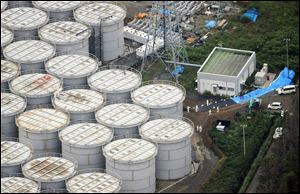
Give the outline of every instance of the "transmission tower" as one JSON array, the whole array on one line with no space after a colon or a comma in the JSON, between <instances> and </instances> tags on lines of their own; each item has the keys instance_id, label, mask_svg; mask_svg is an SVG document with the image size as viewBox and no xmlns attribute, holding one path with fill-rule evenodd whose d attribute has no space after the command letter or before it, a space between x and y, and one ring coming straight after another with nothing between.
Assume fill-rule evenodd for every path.
<instances>
[{"instance_id":1,"label":"transmission tower","mask_svg":"<svg viewBox=\"0 0 300 194\"><path fill-rule=\"evenodd\" d=\"M172 75L172 71L181 63L188 63L188 59L186 50L184 46L184 41L182 37L182 32L179 25L180 19L176 12L175 1L155 1L152 5L151 12L149 16L149 24L150 28L147 39L147 43L145 46L145 51L142 63L142 67L141 70L143 70L145 66L150 66L157 61L160 60L163 64L167 71L171 74L174 79L178 82L178 76ZM154 49L159 44L162 48L158 50ZM152 55L148 55L149 52Z\"/></svg>"}]
</instances>

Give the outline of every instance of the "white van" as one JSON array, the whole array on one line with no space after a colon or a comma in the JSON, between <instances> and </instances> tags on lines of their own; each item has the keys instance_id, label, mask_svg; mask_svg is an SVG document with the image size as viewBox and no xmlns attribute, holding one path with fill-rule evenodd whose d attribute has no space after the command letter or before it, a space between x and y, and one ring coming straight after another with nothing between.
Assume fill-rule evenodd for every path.
<instances>
[{"instance_id":1,"label":"white van","mask_svg":"<svg viewBox=\"0 0 300 194\"><path fill-rule=\"evenodd\" d=\"M278 93L279 95L282 94L289 94L297 92L296 91L296 86L294 85L287 85L289 86L285 86L283 87L278 89Z\"/></svg>"},{"instance_id":2,"label":"white van","mask_svg":"<svg viewBox=\"0 0 300 194\"><path fill-rule=\"evenodd\" d=\"M281 110L282 108L282 106L280 102L273 102L270 104L268 104L268 109L277 110Z\"/></svg>"}]
</instances>

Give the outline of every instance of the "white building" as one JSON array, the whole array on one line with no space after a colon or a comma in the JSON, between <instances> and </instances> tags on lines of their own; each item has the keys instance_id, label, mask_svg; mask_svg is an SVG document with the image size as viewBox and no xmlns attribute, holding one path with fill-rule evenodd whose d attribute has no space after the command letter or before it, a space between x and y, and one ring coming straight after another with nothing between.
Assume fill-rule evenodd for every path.
<instances>
[{"instance_id":1,"label":"white building","mask_svg":"<svg viewBox=\"0 0 300 194\"><path fill-rule=\"evenodd\" d=\"M239 50L227 48L215 47L203 64L197 73L197 89L199 93L203 93L206 91L208 91L215 95L217 94L221 95L234 96L238 95L241 91L241 87L245 82L249 76L253 73L256 68L256 56L255 52L251 51Z\"/></svg>"}]
</instances>

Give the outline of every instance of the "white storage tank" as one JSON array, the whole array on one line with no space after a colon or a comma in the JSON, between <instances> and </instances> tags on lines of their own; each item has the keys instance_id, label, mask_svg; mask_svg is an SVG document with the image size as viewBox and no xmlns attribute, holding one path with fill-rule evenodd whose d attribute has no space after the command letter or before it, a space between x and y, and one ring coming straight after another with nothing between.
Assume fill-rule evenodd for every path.
<instances>
[{"instance_id":1,"label":"white storage tank","mask_svg":"<svg viewBox=\"0 0 300 194\"><path fill-rule=\"evenodd\" d=\"M192 148L191 139L194 131L194 127L193 122L186 118L168 119L158 119L152 120L146 123L140 127L139 131L142 138L158 145L158 153L156 159L156 176L158 179L165 180L179 179L190 173L191 169L192 156L191 149Z\"/></svg>"},{"instance_id":2,"label":"white storage tank","mask_svg":"<svg viewBox=\"0 0 300 194\"><path fill-rule=\"evenodd\" d=\"M122 182L120 176L117 175L117 174L100 169L86 169L88 170L83 170L78 172L73 178L69 179L66 183L66 187L69 193L119 193L121 186Z\"/></svg>"},{"instance_id":3,"label":"white storage tank","mask_svg":"<svg viewBox=\"0 0 300 194\"><path fill-rule=\"evenodd\" d=\"M8 2L9 1L1 1L1 12L5 10L7 8ZM2 41L2 38L1 39Z\"/></svg>"},{"instance_id":4,"label":"white storage tank","mask_svg":"<svg viewBox=\"0 0 300 194\"><path fill-rule=\"evenodd\" d=\"M24 40L20 40L12 43L3 48L3 54L6 59L19 64L21 65L22 74L23 74L30 71L37 70L44 70L44 64L55 55L55 47L52 45L46 42L39 40L35 40L31 39Z\"/></svg>"},{"instance_id":5,"label":"white storage tank","mask_svg":"<svg viewBox=\"0 0 300 194\"><path fill-rule=\"evenodd\" d=\"M48 73L55 76L60 78L63 80L63 84L64 86L68 86L87 85L87 81L88 77L89 76L96 72L98 68L101 64L96 57L92 55L86 56L82 54L64 54L49 60L45 65L45 68Z\"/></svg>"},{"instance_id":6,"label":"white storage tank","mask_svg":"<svg viewBox=\"0 0 300 194\"><path fill-rule=\"evenodd\" d=\"M95 112L104 106L105 102L105 97L100 93L92 90L86 89L72 89L76 87L70 87L60 93L61 94L57 97L53 96L52 101L52 105L57 109L70 114L72 124L78 121L84 121L95 120Z\"/></svg>"},{"instance_id":7,"label":"white storage tank","mask_svg":"<svg viewBox=\"0 0 300 194\"><path fill-rule=\"evenodd\" d=\"M82 5L82 2L80 1L32 1L33 6L37 8L45 11L49 13L50 20L57 20L55 21L63 20L67 18L72 18L73 16L73 11L77 8Z\"/></svg>"},{"instance_id":8,"label":"white storage tank","mask_svg":"<svg viewBox=\"0 0 300 194\"><path fill-rule=\"evenodd\" d=\"M90 52L92 53L101 60L105 61L109 61L117 58L124 53L124 33L123 29L124 25L124 19L126 16L126 12L125 8L118 5L107 2L95 2L90 4L86 4L80 7L74 11L74 17L76 21L93 27L93 34L92 38L90 42Z\"/></svg>"},{"instance_id":9,"label":"white storage tank","mask_svg":"<svg viewBox=\"0 0 300 194\"><path fill-rule=\"evenodd\" d=\"M32 149L27 145L18 142L18 139L14 138L1 138L1 174L5 173L9 174L10 173L22 173L21 165L31 159L32 155ZM2 192L2 187L1 190Z\"/></svg>"},{"instance_id":10,"label":"white storage tank","mask_svg":"<svg viewBox=\"0 0 300 194\"><path fill-rule=\"evenodd\" d=\"M15 122L15 117L19 114L25 110L27 104L25 99L21 97L14 94L5 92L1 92L1 136L8 137L18 137L18 129Z\"/></svg>"},{"instance_id":11,"label":"white storage tank","mask_svg":"<svg viewBox=\"0 0 300 194\"><path fill-rule=\"evenodd\" d=\"M8 90L9 88L8 83L15 78L20 75L20 65L6 60L2 60L1 58L1 91L4 90Z\"/></svg>"},{"instance_id":12,"label":"white storage tank","mask_svg":"<svg viewBox=\"0 0 300 194\"><path fill-rule=\"evenodd\" d=\"M58 136L58 131L66 127L70 122L69 116L66 114L57 110L48 108L38 108L36 109L28 110L21 114L16 118L16 123L19 128L19 142L26 144L31 145L33 150L34 154L45 153L50 153L52 152L57 153L61 153L61 143Z\"/></svg>"},{"instance_id":13,"label":"white storage tank","mask_svg":"<svg viewBox=\"0 0 300 194\"><path fill-rule=\"evenodd\" d=\"M77 170L77 162L73 159L64 157L64 159L61 154L57 154L51 153L53 154L39 154L33 157L34 158L22 166L22 170L25 177L41 183L41 190L54 189L65 189L65 181L75 175Z\"/></svg>"},{"instance_id":14,"label":"white storage tank","mask_svg":"<svg viewBox=\"0 0 300 194\"><path fill-rule=\"evenodd\" d=\"M133 91L131 94L132 101L137 104L150 109L150 116L158 118L164 118L183 117L183 102L185 98L186 94L186 90L181 85L171 81L161 80L154 80L152 81L143 82L141 87Z\"/></svg>"},{"instance_id":15,"label":"white storage tank","mask_svg":"<svg viewBox=\"0 0 300 194\"><path fill-rule=\"evenodd\" d=\"M149 119L149 110L138 105L132 104L129 103L125 101L126 102L119 102L105 106L98 111L97 111L95 115L97 122L106 126L111 127L114 129L114 136L118 136L131 135L138 134L138 127L144 123Z\"/></svg>"},{"instance_id":16,"label":"white storage tank","mask_svg":"<svg viewBox=\"0 0 300 194\"><path fill-rule=\"evenodd\" d=\"M32 5L31 1L8 1L9 8L14 7L32 7Z\"/></svg>"},{"instance_id":17,"label":"white storage tank","mask_svg":"<svg viewBox=\"0 0 300 194\"><path fill-rule=\"evenodd\" d=\"M13 32L3 27L1 27L1 58L3 55L3 50L2 48L9 44L13 41ZM1 2L2 4L2 1Z\"/></svg>"},{"instance_id":18,"label":"white storage tank","mask_svg":"<svg viewBox=\"0 0 300 194\"><path fill-rule=\"evenodd\" d=\"M59 137L62 143L62 154L73 158L77 160L78 164L78 170L86 169L99 168L105 168L105 160L102 151L102 146L105 145L112 140L113 136L113 131L109 128L97 123L85 122L83 123L79 123L71 125L59 132Z\"/></svg>"},{"instance_id":19,"label":"white storage tank","mask_svg":"<svg viewBox=\"0 0 300 194\"><path fill-rule=\"evenodd\" d=\"M49 18L47 13L41 10L35 8L27 7L16 7L14 8L8 9L2 12L1 15L1 26L2 26L14 31L14 37L33 37L38 35L38 29L48 23ZM28 2L26 1L20 1L23 2Z\"/></svg>"},{"instance_id":20,"label":"white storage tank","mask_svg":"<svg viewBox=\"0 0 300 194\"><path fill-rule=\"evenodd\" d=\"M40 193L40 183L34 181L24 177L22 174L12 173L14 174L1 174L1 193Z\"/></svg>"},{"instance_id":21,"label":"white storage tank","mask_svg":"<svg viewBox=\"0 0 300 194\"><path fill-rule=\"evenodd\" d=\"M119 175L122 180L122 184L121 193L154 193L156 188L155 166L155 157L157 154L157 147L156 145L145 140L133 138L129 138L125 139L120 139L112 142L107 145L103 148L103 153L106 159L106 170L113 172Z\"/></svg>"},{"instance_id":22,"label":"white storage tank","mask_svg":"<svg viewBox=\"0 0 300 194\"><path fill-rule=\"evenodd\" d=\"M18 95L23 96L27 98L27 105L29 106L40 105L51 105L51 95L60 88L62 87L62 81L57 78L49 74L41 73L31 73L33 74L28 74L22 75L9 82L9 87L12 92Z\"/></svg>"},{"instance_id":23,"label":"white storage tank","mask_svg":"<svg viewBox=\"0 0 300 194\"><path fill-rule=\"evenodd\" d=\"M91 35L91 29L87 26L83 24L77 22L69 21L57 21L59 22L50 23L40 28L38 32L39 33L39 37L44 41L52 44L55 45L57 54L58 53L62 53L62 52L66 53L73 54L83 53L88 56L89 52L89 38Z\"/></svg>"},{"instance_id":24,"label":"white storage tank","mask_svg":"<svg viewBox=\"0 0 300 194\"><path fill-rule=\"evenodd\" d=\"M43 190L39 193L67 193L69 192L65 189L49 189L45 190Z\"/></svg>"},{"instance_id":25,"label":"white storage tank","mask_svg":"<svg viewBox=\"0 0 300 194\"><path fill-rule=\"evenodd\" d=\"M91 88L92 89L100 92L106 94L107 101L114 101L124 99L131 99L130 95L132 91L140 86L142 81L142 76L140 72L135 69L131 68L127 66L120 66L110 65L112 66L104 67L100 68L99 71L94 74L88 78L88 83Z\"/></svg>"}]
</instances>

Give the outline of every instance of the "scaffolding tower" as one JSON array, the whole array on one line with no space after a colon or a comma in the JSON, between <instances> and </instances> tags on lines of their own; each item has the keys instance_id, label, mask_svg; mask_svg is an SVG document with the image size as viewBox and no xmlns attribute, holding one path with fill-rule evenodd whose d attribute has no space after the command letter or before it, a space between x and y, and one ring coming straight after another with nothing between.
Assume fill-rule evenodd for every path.
<instances>
[{"instance_id":1,"label":"scaffolding tower","mask_svg":"<svg viewBox=\"0 0 300 194\"><path fill-rule=\"evenodd\" d=\"M189 63L188 58L186 50L184 46L184 40L182 37L182 32L179 25L181 16L176 13L175 2L173 1L154 1L149 16L149 24L150 28L147 39L147 43L145 49L144 55L141 68L142 72L146 66L150 66L157 61L160 60L163 64L167 71L171 74L174 79L178 82L178 73L175 77L172 73L172 69L175 70L177 66L181 63ZM159 41L157 40L162 40L162 48L155 50L155 44ZM149 56L148 53L152 53Z\"/></svg>"}]
</instances>

